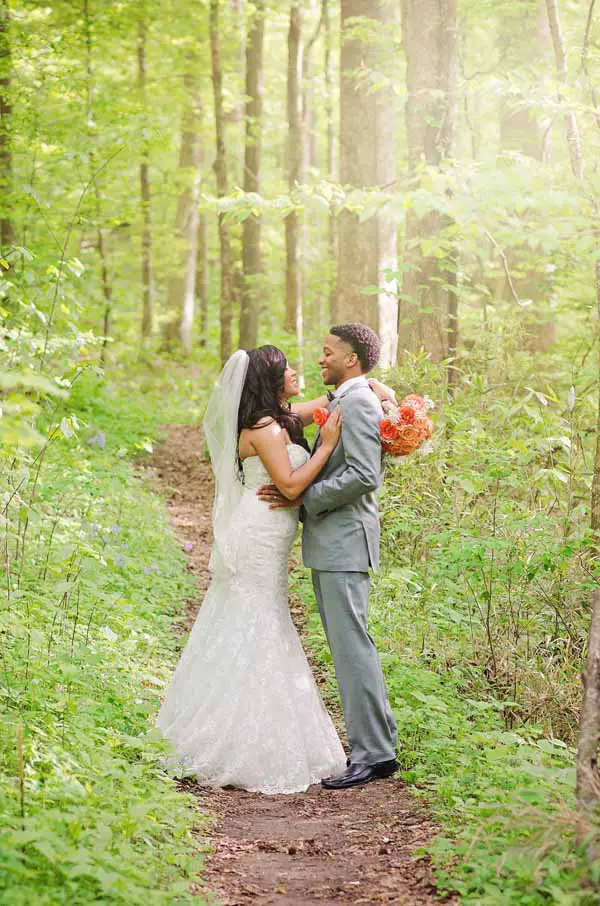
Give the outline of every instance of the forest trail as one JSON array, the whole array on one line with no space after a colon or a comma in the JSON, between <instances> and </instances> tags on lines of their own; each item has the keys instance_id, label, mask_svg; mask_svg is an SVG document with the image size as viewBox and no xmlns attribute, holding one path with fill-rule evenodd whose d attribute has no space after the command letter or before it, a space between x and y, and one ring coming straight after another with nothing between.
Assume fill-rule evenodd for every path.
<instances>
[{"instance_id":1,"label":"forest trail","mask_svg":"<svg viewBox=\"0 0 600 906\"><path fill-rule=\"evenodd\" d=\"M211 790L187 780L182 786L197 796L200 810L216 816L208 835L214 851L209 860L198 893L225 906L276 904L307 906L314 904L396 904L400 906L423 906L442 902L436 894L428 861L412 854L430 840L435 830L423 809L409 794L401 781L387 780L345 792L326 791L316 785L303 795L267 796L235 790ZM168 509L173 529L188 551L188 566L198 582L198 596L191 603L183 625L190 628L209 581L208 563L211 537L212 473L204 457L200 428L187 425L166 427L163 441L149 462L168 499ZM299 625L303 620L298 607L292 609Z\"/></svg>"}]
</instances>

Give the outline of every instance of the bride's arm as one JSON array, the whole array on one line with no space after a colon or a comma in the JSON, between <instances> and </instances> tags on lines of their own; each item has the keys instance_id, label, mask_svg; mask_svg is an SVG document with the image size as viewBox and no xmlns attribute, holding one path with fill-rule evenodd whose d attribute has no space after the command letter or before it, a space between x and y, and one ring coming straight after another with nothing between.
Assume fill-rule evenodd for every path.
<instances>
[{"instance_id":1,"label":"bride's arm","mask_svg":"<svg viewBox=\"0 0 600 906\"><path fill-rule=\"evenodd\" d=\"M291 406L291 411L300 417L305 427L313 423L313 414L316 408L326 407L328 403L328 399L326 395L323 396L307 401L292 403Z\"/></svg>"},{"instance_id":2,"label":"bride's arm","mask_svg":"<svg viewBox=\"0 0 600 906\"><path fill-rule=\"evenodd\" d=\"M290 500L298 498L302 493L315 479L331 455L339 439L341 428L341 417L339 410L335 410L321 430L321 444L311 458L300 468L293 470L289 459L284 432L276 422L252 430L252 445L268 472L273 482L284 497Z\"/></svg>"},{"instance_id":3,"label":"bride's arm","mask_svg":"<svg viewBox=\"0 0 600 906\"><path fill-rule=\"evenodd\" d=\"M291 411L300 417L305 427L313 423L313 416L315 409L327 406L329 401L326 395L315 399L291 404ZM394 390L378 380L374 378L368 378L369 388L373 391L380 401L389 401L396 404L396 398Z\"/></svg>"}]
</instances>

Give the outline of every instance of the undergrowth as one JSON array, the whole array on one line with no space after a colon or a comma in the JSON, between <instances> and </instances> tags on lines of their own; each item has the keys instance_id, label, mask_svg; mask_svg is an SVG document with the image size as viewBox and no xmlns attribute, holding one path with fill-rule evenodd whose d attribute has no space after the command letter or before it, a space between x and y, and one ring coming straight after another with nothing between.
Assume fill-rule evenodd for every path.
<instances>
[{"instance_id":1,"label":"undergrowth","mask_svg":"<svg viewBox=\"0 0 600 906\"><path fill-rule=\"evenodd\" d=\"M380 499L382 514L382 569L374 578L370 617L399 730L401 775L417 795L425 797L442 830L429 848L441 890L459 892L462 903L485 906L589 906L600 902L600 865L590 867L576 841L575 748L591 590L599 575L589 528L589 501L596 401L589 393L589 373L566 369L558 358L544 366L512 361L510 374L469 375L448 401L440 389L435 368L418 360L388 377L400 392L426 392L437 400L435 451L388 464ZM307 572L297 569L292 582L310 610L309 643L331 675L326 694L336 696L331 659L323 637Z\"/></svg>"},{"instance_id":2,"label":"undergrowth","mask_svg":"<svg viewBox=\"0 0 600 906\"><path fill-rule=\"evenodd\" d=\"M148 405L132 385L118 393L89 375L75 383L68 405L68 420L47 449L38 475L39 455L21 451L20 459L4 460L2 497L9 517L3 524L3 602L0 608L2 651L0 690L3 729L0 745L0 901L7 906L106 903L152 906L200 901L189 890L203 863L202 818L159 767L163 745L147 732L175 658L174 622L191 590L181 549L169 531L164 508L135 473L131 459L147 456L158 427L158 405Z\"/></svg>"}]
</instances>

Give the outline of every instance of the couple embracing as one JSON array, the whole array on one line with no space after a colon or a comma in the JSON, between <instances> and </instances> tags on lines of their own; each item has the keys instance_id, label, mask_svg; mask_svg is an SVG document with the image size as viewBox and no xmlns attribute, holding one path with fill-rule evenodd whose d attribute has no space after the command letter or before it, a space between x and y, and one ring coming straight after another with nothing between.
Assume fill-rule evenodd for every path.
<instances>
[{"instance_id":1,"label":"couple embracing","mask_svg":"<svg viewBox=\"0 0 600 906\"><path fill-rule=\"evenodd\" d=\"M320 781L328 789L344 789L393 775L396 769L396 729L375 645L367 627L369 570L379 567L379 522L375 492L383 480L380 432L381 400L394 399L392 390L365 376L378 364L379 337L364 324L346 324L333 327L324 342L320 363L324 384L335 387L327 396L301 403L289 403L298 392L297 377L280 350L272 346L237 352L226 362L208 406L203 426L216 481L213 515L212 581L157 717L157 725L174 747L172 765L179 772L212 786L231 786L270 794L299 792ZM303 525L303 560L312 571L313 586L336 670L350 750L347 757L322 701L288 610L288 556L301 514ZM311 453L302 433L320 406L330 412Z\"/></svg>"}]
</instances>

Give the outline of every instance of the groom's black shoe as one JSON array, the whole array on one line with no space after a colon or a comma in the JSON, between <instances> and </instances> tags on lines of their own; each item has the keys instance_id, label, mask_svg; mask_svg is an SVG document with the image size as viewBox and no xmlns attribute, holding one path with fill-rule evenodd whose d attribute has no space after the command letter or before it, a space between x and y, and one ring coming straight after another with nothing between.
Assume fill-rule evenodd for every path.
<instances>
[{"instance_id":1,"label":"groom's black shoe","mask_svg":"<svg viewBox=\"0 0 600 906\"><path fill-rule=\"evenodd\" d=\"M321 782L323 787L327 789L347 789L352 787L366 784L374 780L391 777L398 769L398 765L397 760L393 759L372 765L361 763L356 763L350 764L344 772L339 777L323 779Z\"/></svg>"}]
</instances>

